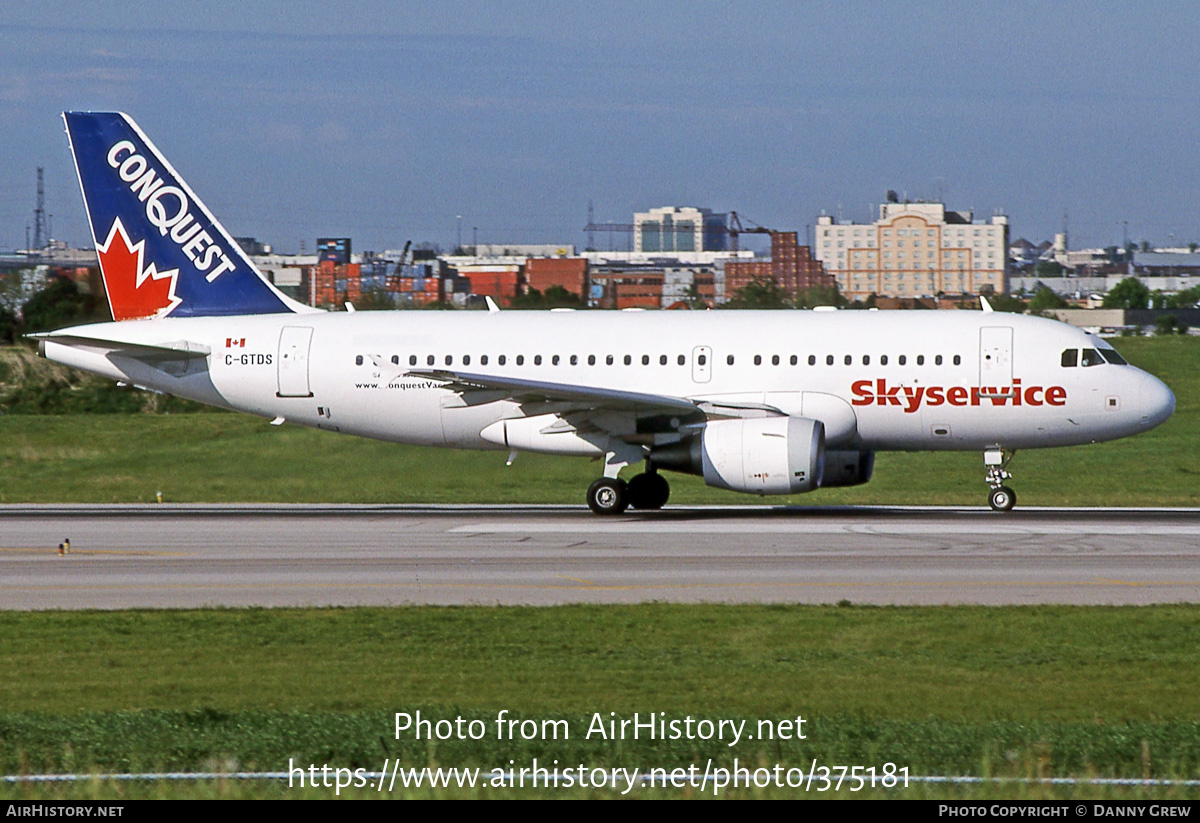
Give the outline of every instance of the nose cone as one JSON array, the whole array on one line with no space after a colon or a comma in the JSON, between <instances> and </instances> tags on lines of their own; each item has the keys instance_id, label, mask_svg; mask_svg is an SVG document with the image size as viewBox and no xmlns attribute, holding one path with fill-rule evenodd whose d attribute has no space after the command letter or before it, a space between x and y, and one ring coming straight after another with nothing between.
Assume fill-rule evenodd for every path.
<instances>
[{"instance_id":1,"label":"nose cone","mask_svg":"<svg viewBox=\"0 0 1200 823\"><path fill-rule=\"evenodd\" d=\"M1161 424L1171 417L1175 408L1175 398L1172 392L1162 381L1150 374L1145 374L1142 379L1139 390L1139 397L1141 416L1141 420L1146 430L1153 428Z\"/></svg>"}]
</instances>

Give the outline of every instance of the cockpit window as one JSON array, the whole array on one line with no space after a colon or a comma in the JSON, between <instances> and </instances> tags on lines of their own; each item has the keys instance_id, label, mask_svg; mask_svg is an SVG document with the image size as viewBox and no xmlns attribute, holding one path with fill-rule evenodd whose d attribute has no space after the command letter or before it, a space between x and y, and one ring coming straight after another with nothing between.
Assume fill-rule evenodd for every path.
<instances>
[{"instance_id":1,"label":"cockpit window","mask_svg":"<svg viewBox=\"0 0 1200 823\"><path fill-rule=\"evenodd\" d=\"M1105 360L1098 350L1089 348L1082 349L1082 366L1087 367L1104 364Z\"/></svg>"},{"instance_id":2,"label":"cockpit window","mask_svg":"<svg viewBox=\"0 0 1200 823\"><path fill-rule=\"evenodd\" d=\"M1104 348L1100 350L1108 363L1119 365L1128 365L1128 363L1115 349L1109 348Z\"/></svg>"},{"instance_id":3,"label":"cockpit window","mask_svg":"<svg viewBox=\"0 0 1200 823\"><path fill-rule=\"evenodd\" d=\"M1062 367L1076 367L1078 363L1078 349L1067 349L1062 352L1061 361Z\"/></svg>"}]
</instances>

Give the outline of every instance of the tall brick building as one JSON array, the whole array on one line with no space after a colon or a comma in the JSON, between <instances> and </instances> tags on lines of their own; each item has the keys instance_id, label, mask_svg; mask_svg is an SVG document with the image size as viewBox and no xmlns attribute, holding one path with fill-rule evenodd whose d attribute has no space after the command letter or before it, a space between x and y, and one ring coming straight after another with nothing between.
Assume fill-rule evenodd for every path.
<instances>
[{"instance_id":1,"label":"tall brick building","mask_svg":"<svg viewBox=\"0 0 1200 823\"><path fill-rule=\"evenodd\" d=\"M809 247L798 245L797 232L771 232L771 257L770 261L730 262L725 263L725 293L728 298L736 297L738 291L755 279L771 279L790 297L794 297L801 291L817 287L831 287L837 282L833 276L825 273L822 263L814 258Z\"/></svg>"}]
</instances>

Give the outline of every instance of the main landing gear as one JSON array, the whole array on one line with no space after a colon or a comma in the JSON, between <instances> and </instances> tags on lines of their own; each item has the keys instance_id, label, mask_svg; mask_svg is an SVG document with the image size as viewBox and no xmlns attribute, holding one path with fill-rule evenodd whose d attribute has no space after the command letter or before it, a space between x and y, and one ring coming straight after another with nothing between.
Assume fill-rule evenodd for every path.
<instances>
[{"instance_id":1,"label":"main landing gear","mask_svg":"<svg viewBox=\"0 0 1200 823\"><path fill-rule=\"evenodd\" d=\"M1016 500L1016 494L1012 489L1004 485L1004 481L1012 477L1006 469L1014 454L1000 449L993 449L984 452L984 462L987 469L986 481L990 488L989 497L989 504L994 511L1009 511L1014 507Z\"/></svg>"},{"instance_id":2,"label":"main landing gear","mask_svg":"<svg viewBox=\"0 0 1200 823\"><path fill-rule=\"evenodd\" d=\"M601 515L620 514L629 506L642 510L652 510L662 508L669 498L670 491L668 482L651 466L647 471L632 478L628 483L618 478L601 478L592 483L587 492L587 502L593 512Z\"/></svg>"}]
</instances>

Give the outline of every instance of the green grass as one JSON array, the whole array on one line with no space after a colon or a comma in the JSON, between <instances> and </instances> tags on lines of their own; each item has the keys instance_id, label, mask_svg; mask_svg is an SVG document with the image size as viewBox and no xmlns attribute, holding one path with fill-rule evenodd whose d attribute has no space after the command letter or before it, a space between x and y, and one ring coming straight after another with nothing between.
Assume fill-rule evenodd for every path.
<instances>
[{"instance_id":1,"label":"green grass","mask_svg":"<svg viewBox=\"0 0 1200 823\"><path fill-rule=\"evenodd\" d=\"M900 608L658 605L631 606L401 608L0 613L0 644L7 673L0 681L0 704L10 711L168 709L359 711L410 703L533 712L552 707L557 711L620 710L716 710L737 713L844 713L868 717L968 717L991 721L1035 715L1046 721L1118 721L1200 717L1194 689L1200 670L1200 606L1162 606L1142 608L1012 607Z\"/></svg>"},{"instance_id":2,"label":"green grass","mask_svg":"<svg viewBox=\"0 0 1200 823\"><path fill-rule=\"evenodd\" d=\"M261 419L225 413L198 414L34 415L11 414L0 418L0 502L149 502L161 490L167 502L390 502L581 503L584 488L600 473L597 462L524 453L507 469L503 454L401 446L294 427L270 427ZM1169 337L1116 340L1132 362L1162 376L1177 394L1177 414L1162 427L1134 438L1090 446L1021 452L1011 466L1023 505L1194 506L1200 497L1200 338ZM699 478L672 474L672 501L677 503L834 505L839 504L982 504L985 489L980 455L973 453L881 453L872 483L858 488L821 490L807 496L759 498L707 488Z\"/></svg>"},{"instance_id":3,"label":"green grass","mask_svg":"<svg viewBox=\"0 0 1200 823\"><path fill-rule=\"evenodd\" d=\"M714 762L876 764L893 761L919 774L1080 775L1194 777L1200 767L1200 706L1195 699L1200 607L879 608L859 607L680 606L652 605L540 608L420 608L1 613L0 758L5 773L70 770L281 769L288 760L380 769L384 757L400 757L406 765L493 766L539 758L598 765L673 766L714 758ZM807 740L721 742L584 739L593 712L746 719L750 730L760 721L805 716ZM489 731L481 741L418 741L410 734L394 737L393 712L419 709L429 718L482 718ZM498 740L492 724L502 708L518 719L566 719L571 737L554 741Z\"/></svg>"}]
</instances>

